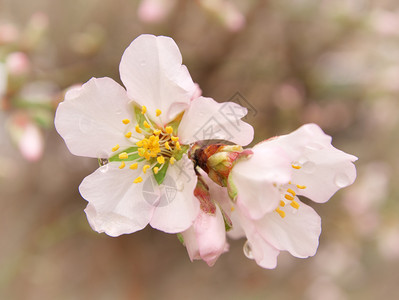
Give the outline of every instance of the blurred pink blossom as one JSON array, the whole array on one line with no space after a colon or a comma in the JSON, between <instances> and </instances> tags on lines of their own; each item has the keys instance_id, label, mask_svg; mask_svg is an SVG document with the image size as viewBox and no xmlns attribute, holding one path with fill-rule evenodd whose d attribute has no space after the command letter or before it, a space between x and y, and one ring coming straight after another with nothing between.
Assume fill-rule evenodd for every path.
<instances>
[{"instance_id":1,"label":"blurred pink blossom","mask_svg":"<svg viewBox=\"0 0 399 300\"><path fill-rule=\"evenodd\" d=\"M14 52L10 54L9 54L6 59L6 64L8 71L10 75L18 76L25 75L29 72L30 68L30 62L28 57L25 53L21 52Z\"/></svg>"},{"instance_id":2,"label":"blurred pink blossom","mask_svg":"<svg viewBox=\"0 0 399 300\"><path fill-rule=\"evenodd\" d=\"M176 0L142 0L139 5L138 11L138 15L141 21L151 23L158 23L164 21L170 13L175 6L177 2Z\"/></svg>"}]
</instances>

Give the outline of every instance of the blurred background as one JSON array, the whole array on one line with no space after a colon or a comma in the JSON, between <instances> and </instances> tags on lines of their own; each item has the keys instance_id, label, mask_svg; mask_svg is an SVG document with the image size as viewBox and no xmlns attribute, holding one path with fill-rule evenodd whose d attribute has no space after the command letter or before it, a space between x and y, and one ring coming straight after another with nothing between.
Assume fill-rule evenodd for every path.
<instances>
[{"instance_id":1,"label":"blurred background","mask_svg":"<svg viewBox=\"0 0 399 300\"><path fill-rule=\"evenodd\" d=\"M0 0L0 299L328 299L393 299L398 297L399 241L398 160L399 146L399 3L395 0L251 0L247 1L219 0L190 1L180 0L75 0L65 1L43 0ZM200 84L204 95L220 101L235 101L249 108L247 119L256 129L255 143L271 136L287 133L308 122L316 122L331 136L336 147L359 157L357 181L351 186L337 193L327 204L312 204L322 217L323 227L318 254L310 259L297 259L285 253L280 254L277 270L264 270L242 253L243 240L231 241L230 252L221 256L214 267L210 268L202 261L190 262L186 251L176 237L148 228L134 234L113 238L92 231L83 212L87 202L77 193L80 182L98 166L97 160L72 156L53 126L54 112L68 86L85 82L92 77L111 77L119 82L118 66L122 53L134 38L143 33L171 36L177 43L194 81Z\"/></svg>"}]
</instances>

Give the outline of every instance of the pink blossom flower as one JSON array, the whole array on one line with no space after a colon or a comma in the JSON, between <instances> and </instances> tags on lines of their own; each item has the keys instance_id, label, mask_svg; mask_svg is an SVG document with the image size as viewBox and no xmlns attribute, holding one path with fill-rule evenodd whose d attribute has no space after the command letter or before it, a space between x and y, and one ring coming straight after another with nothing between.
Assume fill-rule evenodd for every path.
<instances>
[{"instance_id":1,"label":"pink blossom flower","mask_svg":"<svg viewBox=\"0 0 399 300\"><path fill-rule=\"evenodd\" d=\"M182 60L178 47L171 38L161 36L141 35L133 41L123 54L120 65L120 74L126 90L110 78L93 78L81 87L69 90L57 110L55 120L56 129L64 139L70 151L75 155L93 157L109 161L83 180L79 188L81 194L89 203L85 211L93 229L114 236L134 232L143 228L148 224L157 229L170 233L183 232L191 226L199 214L199 202L193 193L197 183L197 179L192 161L188 159L186 152L191 144L204 136L198 131L208 123L210 117L226 105L232 110L241 109L232 132L224 132L219 128L227 128L232 121L229 115L219 118L209 139L220 138L244 145L252 141L253 128L240 120L247 112L235 103L219 104L210 98L200 97L193 99L198 90Z\"/></svg>"},{"instance_id":2,"label":"pink blossom flower","mask_svg":"<svg viewBox=\"0 0 399 300\"><path fill-rule=\"evenodd\" d=\"M2 95L3 97L5 93L7 88L7 74L6 69L4 65L5 64L0 63L0 102L1 104Z\"/></svg>"},{"instance_id":3,"label":"pink blossom flower","mask_svg":"<svg viewBox=\"0 0 399 300\"><path fill-rule=\"evenodd\" d=\"M356 177L356 170L353 162L358 159L335 148L331 144L331 137L327 135L315 124L306 124L290 134L274 138L258 144L252 148L253 154L249 159L238 161L231 171L228 179L229 183L229 193L233 196L236 206L235 214L248 240L246 253L250 258L254 258L259 265L265 268L272 268L276 267L278 253L284 250L299 258L303 258L315 255L318 245L318 239L321 232L321 220L317 213L309 206L300 201L298 196L304 196L318 203L325 203L338 190L353 183Z\"/></svg>"},{"instance_id":4,"label":"pink blossom flower","mask_svg":"<svg viewBox=\"0 0 399 300\"><path fill-rule=\"evenodd\" d=\"M21 52L12 52L14 53L9 54L6 59L6 65L10 75L18 76L25 75L29 72L30 67L30 63L29 59L25 53Z\"/></svg>"}]
</instances>

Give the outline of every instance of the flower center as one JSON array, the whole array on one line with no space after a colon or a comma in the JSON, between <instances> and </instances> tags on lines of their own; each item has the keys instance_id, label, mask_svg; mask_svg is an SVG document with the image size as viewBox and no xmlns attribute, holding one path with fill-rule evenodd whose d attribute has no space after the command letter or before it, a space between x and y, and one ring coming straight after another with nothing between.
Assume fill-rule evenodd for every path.
<instances>
[{"instance_id":1,"label":"flower center","mask_svg":"<svg viewBox=\"0 0 399 300\"><path fill-rule=\"evenodd\" d=\"M143 162L142 173L146 173L148 169L152 169L155 176L163 169L166 168L164 174L170 163L172 166L176 161L180 160L187 147L180 145L178 136L176 136L177 130L170 126L160 126L150 120L146 113L148 109L143 105L140 113L136 113L137 124L132 126L131 121L127 119L122 120L123 124L134 130L129 131L125 134L125 138L129 139L135 146L131 147L120 153L110 158L110 161L121 161L119 168L123 169L127 163L130 164L129 168L133 170L138 169L138 163ZM161 115L161 110L156 109L156 117L160 118L158 123L162 124ZM143 182L141 174L132 182L136 183ZM113 153L119 150L119 144L112 148Z\"/></svg>"},{"instance_id":2,"label":"flower center","mask_svg":"<svg viewBox=\"0 0 399 300\"><path fill-rule=\"evenodd\" d=\"M275 210L280 216L282 218L283 218L287 215L283 209L287 203L291 204L289 205L294 208L294 212L299 209L300 205L299 204L295 199L297 191L306 188L306 186L302 185L295 184L290 181L287 187L287 185L283 187L284 192L280 194L284 195L282 199L280 200L279 205ZM301 166L297 164L292 164L292 168L295 170L300 170Z\"/></svg>"}]
</instances>

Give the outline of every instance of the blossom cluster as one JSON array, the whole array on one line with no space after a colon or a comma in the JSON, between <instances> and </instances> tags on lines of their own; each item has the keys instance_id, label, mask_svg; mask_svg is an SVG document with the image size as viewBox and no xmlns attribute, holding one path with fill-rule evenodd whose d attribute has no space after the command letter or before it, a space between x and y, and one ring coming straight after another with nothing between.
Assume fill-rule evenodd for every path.
<instances>
[{"instance_id":1,"label":"blossom cluster","mask_svg":"<svg viewBox=\"0 0 399 300\"><path fill-rule=\"evenodd\" d=\"M204 97L182 62L180 51L172 39L164 36L142 35L133 41L123 54L119 69L124 88L110 78L93 78L83 85L69 90L56 112L55 123L58 132L64 139L69 150L75 155L99 158L100 167L84 179L79 188L80 194L89 202L85 210L89 223L94 230L112 236L133 233L149 225L164 232L177 234L187 249L190 259L202 259L211 267L221 254L228 250L227 236L234 239L245 237L244 253L263 268L276 268L279 251L287 251L296 257L305 258L315 254L321 229L320 216L300 199L305 197L319 203L326 202L336 191L353 183L357 174L353 163L357 158L331 146L331 137L327 135L315 124L306 124L290 134L272 138L246 149L242 148L252 142L254 133L252 126L241 120L247 113L246 109L233 102L219 103L211 98Z\"/></svg>"}]
</instances>

